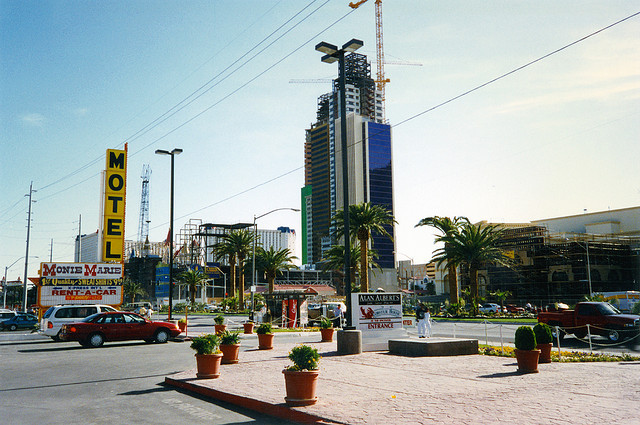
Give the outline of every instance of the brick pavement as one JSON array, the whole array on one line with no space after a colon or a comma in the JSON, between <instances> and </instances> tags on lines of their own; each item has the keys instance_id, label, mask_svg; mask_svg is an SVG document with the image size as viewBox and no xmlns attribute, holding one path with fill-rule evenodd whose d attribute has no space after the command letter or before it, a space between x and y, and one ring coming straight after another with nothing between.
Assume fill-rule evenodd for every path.
<instances>
[{"instance_id":1,"label":"brick pavement","mask_svg":"<svg viewBox=\"0 0 640 425\"><path fill-rule=\"evenodd\" d=\"M279 342L277 333L273 350L257 350L256 336L243 335L240 363L233 365L222 365L222 377L212 380L195 380L195 360L193 369L165 378L168 384L265 413L301 422L315 423L366 424L485 424L489 423L572 424L601 423L640 424L637 406L640 401L640 362L606 363L556 363L540 365L538 374L518 374L515 359L476 355L453 357L407 357L391 355L386 352L365 352L358 355L338 356L335 343L320 343L320 333L306 333L298 341L315 346L322 355L317 393L318 402L313 406L290 408L284 404L285 389L282 369L290 363L286 355L296 342Z\"/></svg>"}]
</instances>

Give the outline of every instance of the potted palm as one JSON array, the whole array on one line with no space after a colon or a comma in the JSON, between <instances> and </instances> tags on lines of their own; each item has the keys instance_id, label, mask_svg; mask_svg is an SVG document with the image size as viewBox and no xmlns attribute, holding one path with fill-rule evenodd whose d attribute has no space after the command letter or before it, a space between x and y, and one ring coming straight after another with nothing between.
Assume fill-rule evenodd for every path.
<instances>
[{"instance_id":1,"label":"potted palm","mask_svg":"<svg viewBox=\"0 0 640 425\"><path fill-rule=\"evenodd\" d=\"M318 367L320 356L317 349L304 344L295 347L291 350L288 357L294 364L282 370L285 378L286 392L285 401L287 405L294 406L303 406L313 404L317 402L316 389L319 372Z\"/></svg>"},{"instance_id":2,"label":"potted palm","mask_svg":"<svg viewBox=\"0 0 640 425\"><path fill-rule=\"evenodd\" d=\"M238 363L239 355L240 341L239 332L230 332L225 330L224 332L219 335L221 343L219 347L223 355L221 363L224 364L233 364Z\"/></svg>"},{"instance_id":3,"label":"potted palm","mask_svg":"<svg viewBox=\"0 0 640 425\"><path fill-rule=\"evenodd\" d=\"M321 342L333 342L334 329L332 321L326 317L322 317L320 322Z\"/></svg>"},{"instance_id":4,"label":"potted palm","mask_svg":"<svg viewBox=\"0 0 640 425\"><path fill-rule=\"evenodd\" d=\"M253 334L254 322L250 320L250 321L243 323L244 330L244 334Z\"/></svg>"},{"instance_id":5,"label":"potted palm","mask_svg":"<svg viewBox=\"0 0 640 425\"><path fill-rule=\"evenodd\" d=\"M214 317L214 323L215 333L218 335L222 333L226 330L226 326L224 323L225 320L223 314L219 314Z\"/></svg>"},{"instance_id":6,"label":"potted palm","mask_svg":"<svg viewBox=\"0 0 640 425\"><path fill-rule=\"evenodd\" d=\"M538 373L538 361L540 354L540 350L536 348L536 337L533 330L530 326L521 326L516 330L515 337L515 351L518 367L518 371L522 373Z\"/></svg>"},{"instance_id":7,"label":"potted palm","mask_svg":"<svg viewBox=\"0 0 640 425\"><path fill-rule=\"evenodd\" d=\"M183 332L184 332L187 326L187 319L183 317L184 318L179 319L177 324L179 329Z\"/></svg>"},{"instance_id":8,"label":"potted palm","mask_svg":"<svg viewBox=\"0 0 640 425\"><path fill-rule=\"evenodd\" d=\"M272 325L269 323L263 323L257 328L256 332L258 335L258 340L259 344L258 348L262 350L271 349L273 348L273 341L274 333L273 335Z\"/></svg>"},{"instance_id":9,"label":"potted palm","mask_svg":"<svg viewBox=\"0 0 640 425\"><path fill-rule=\"evenodd\" d=\"M220 377L220 366L222 358L222 353L219 349L220 344L220 340L217 335L211 334L205 334L193 338L190 347L196 351L197 370L196 377L202 379L212 379Z\"/></svg>"},{"instance_id":10,"label":"potted palm","mask_svg":"<svg viewBox=\"0 0 640 425\"><path fill-rule=\"evenodd\" d=\"M540 350L541 352L539 360L539 363L551 363L551 351L553 344L553 337L551 329L546 323L537 323L533 328L534 333L536 338L536 348Z\"/></svg>"}]
</instances>

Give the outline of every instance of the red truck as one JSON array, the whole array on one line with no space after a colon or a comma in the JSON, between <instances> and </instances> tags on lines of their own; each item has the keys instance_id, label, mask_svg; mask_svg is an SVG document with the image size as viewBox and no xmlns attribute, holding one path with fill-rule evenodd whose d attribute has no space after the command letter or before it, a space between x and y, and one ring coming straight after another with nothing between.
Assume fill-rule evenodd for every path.
<instances>
[{"instance_id":1,"label":"red truck","mask_svg":"<svg viewBox=\"0 0 640 425\"><path fill-rule=\"evenodd\" d=\"M608 338L610 342L617 342L626 339L637 337L640 333L640 315L623 314L609 303L605 302L581 302L576 305L575 310L563 309L538 313L538 321L547 324L552 327L557 326L561 328L559 335L561 339L567 334L573 334L579 338L584 338L587 334L587 325L589 325L589 332L593 335L600 335Z\"/></svg>"}]
</instances>

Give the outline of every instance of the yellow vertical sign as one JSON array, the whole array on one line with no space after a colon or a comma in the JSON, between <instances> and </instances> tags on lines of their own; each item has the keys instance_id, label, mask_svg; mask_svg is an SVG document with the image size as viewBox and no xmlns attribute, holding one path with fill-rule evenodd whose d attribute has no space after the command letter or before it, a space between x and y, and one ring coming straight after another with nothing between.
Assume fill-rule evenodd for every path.
<instances>
[{"instance_id":1,"label":"yellow vertical sign","mask_svg":"<svg viewBox=\"0 0 640 425\"><path fill-rule=\"evenodd\" d=\"M126 195L126 180L127 150L107 150L105 181L104 213L103 232L103 241L102 260L111 262L114 261L119 262L123 261L124 237L125 203Z\"/></svg>"}]
</instances>

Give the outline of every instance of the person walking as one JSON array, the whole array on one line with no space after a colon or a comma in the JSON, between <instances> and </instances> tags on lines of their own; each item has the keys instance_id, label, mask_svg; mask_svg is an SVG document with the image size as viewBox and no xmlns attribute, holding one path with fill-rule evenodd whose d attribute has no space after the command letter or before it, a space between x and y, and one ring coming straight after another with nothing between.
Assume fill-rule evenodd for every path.
<instances>
[{"instance_id":1,"label":"person walking","mask_svg":"<svg viewBox=\"0 0 640 425\"><path fill-rule=\"evenodd\" d=\"M425 319L425 314L428 310L424 304L425 303L419 303L416 309L417 329L419 338L425 338L426 334L427 326Z\"/></svg>"},{"instance_id":2,"label":"person walking","mask_svg":"<svg viewBox=\"0 0 640 425\"><path fill-rule=\"evenodd\" d=\"M426 331L426 337L429 338L431 337L431 326L430 311L428 307L425 307L424 319Z\"/></svg>"}]
</instances>

